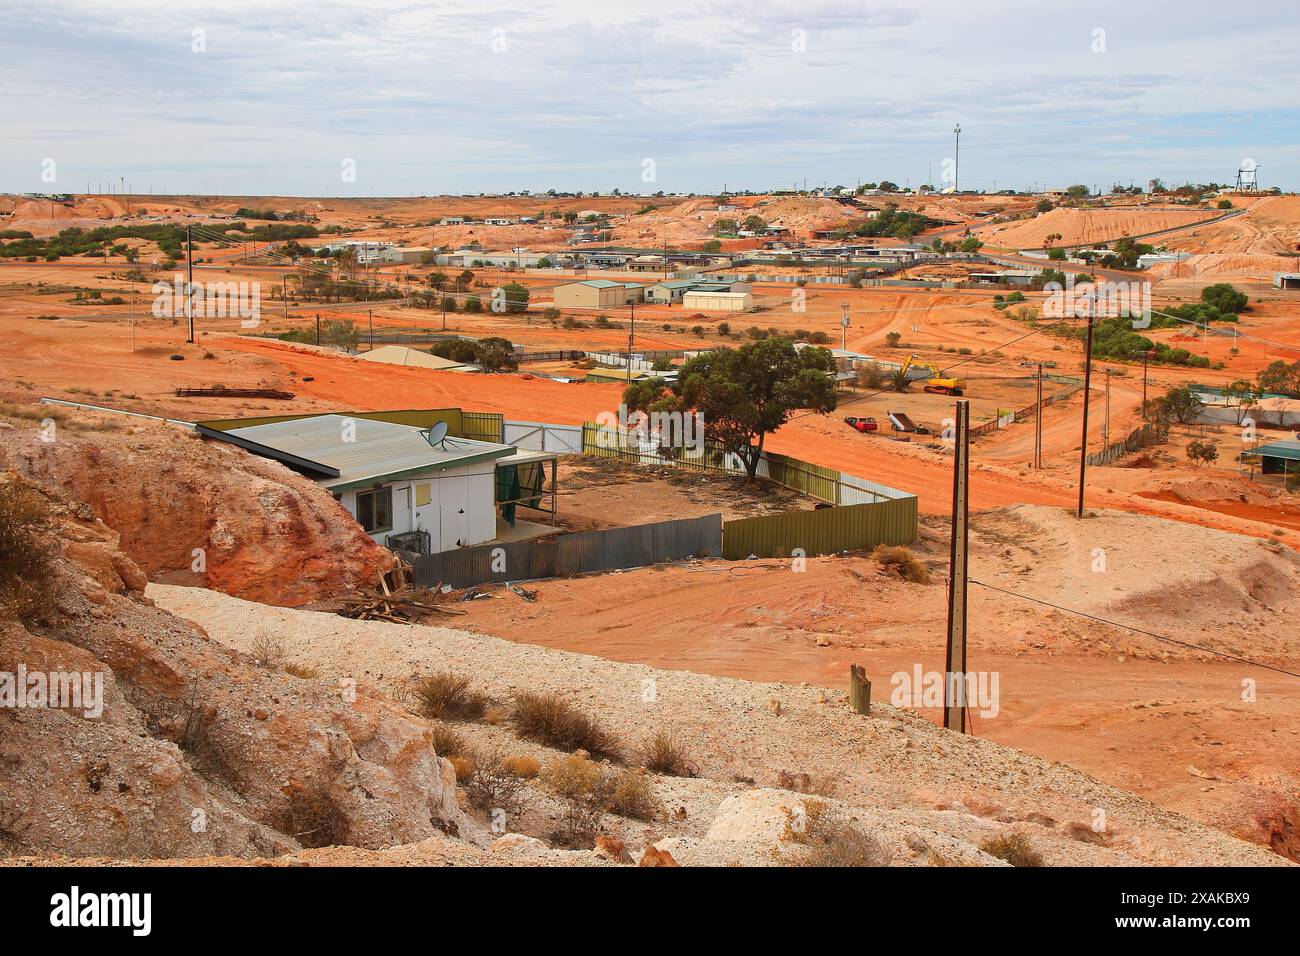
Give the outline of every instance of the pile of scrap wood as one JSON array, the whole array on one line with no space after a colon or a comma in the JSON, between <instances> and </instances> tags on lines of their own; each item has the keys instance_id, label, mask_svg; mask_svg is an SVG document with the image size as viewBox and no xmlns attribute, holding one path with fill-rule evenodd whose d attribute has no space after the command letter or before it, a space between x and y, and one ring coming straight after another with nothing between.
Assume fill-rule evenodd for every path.
<instances>
[{"instance_id":1,"label":"pile of scrap wood","mask_svg":"<svg viewBox=\"0 0 1300 956\"><path fill-rule=\"evenodd\" d=\"M380 575L378 591L364 596L342 599L339 614L356 620L381 620L407 624L420 622L433 615L464 615L466 611L450 608L433 602L439 595L439 591L413 587L409 577L410 566L402 562L393 570Z\"/></svg>"}]
</instances>

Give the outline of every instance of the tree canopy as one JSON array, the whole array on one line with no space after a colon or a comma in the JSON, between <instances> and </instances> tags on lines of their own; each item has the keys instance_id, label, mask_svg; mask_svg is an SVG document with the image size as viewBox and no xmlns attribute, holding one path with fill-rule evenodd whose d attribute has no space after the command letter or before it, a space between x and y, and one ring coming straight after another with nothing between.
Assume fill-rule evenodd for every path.
<instances>
[{"instance_id":1,"label":"tree canopy","mask_svg":"<svg viewBox=\"0 0 1300 956\"><path fill-rule=\"evenodd\" d=\"M779 429L797 409L828 413L836 408L835 363L828 349L813 347L798 349L785 338L770 337L733 349L719 349L693 357L682 368L677 381L668 388L658 379L635 383L625 390L624 403L631 409L642 411L696 411L703 419L706 438L741 457L750 480L754 478L767 435Z\"/></svg>"}]
</instances>

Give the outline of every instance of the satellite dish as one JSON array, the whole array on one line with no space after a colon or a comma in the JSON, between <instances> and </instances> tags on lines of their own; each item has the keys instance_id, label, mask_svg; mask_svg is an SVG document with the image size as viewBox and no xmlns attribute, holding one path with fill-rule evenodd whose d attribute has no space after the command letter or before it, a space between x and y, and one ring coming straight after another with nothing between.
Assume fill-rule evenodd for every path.
<instances>
[{"instance_id":1,"label":"satellite dish","mask_svg":"<svg viewBox=\"0 0 1300 956\"><path fill-rule=\"evenodd\" d=\"M426 439L431 446L440 445L447 438L448 428L447 422L442 421L438 421L430 428L424 432Z\"/></svg>"}]
</instances>

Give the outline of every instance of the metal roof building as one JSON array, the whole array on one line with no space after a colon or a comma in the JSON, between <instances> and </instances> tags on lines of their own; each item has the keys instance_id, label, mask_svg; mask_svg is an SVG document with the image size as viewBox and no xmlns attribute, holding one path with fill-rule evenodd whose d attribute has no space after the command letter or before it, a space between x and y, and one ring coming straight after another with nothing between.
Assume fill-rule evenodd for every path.
<instances>
[{"instance_id":1,"label":"metal roof building","mask_svg":"<svg viewBox=\"0 0 1300 956\"><path fill-rule=\"evenodd\" d=\"M1285 476L1300 475L1300 440L1287 439L1260 446L1248 451L1242 452L1241 459L1258 460L1261 474L1272 474Z\"/></svg>"},{"instance_id":2,"label":"metal roof building","mask_svg":"<svg viewBox=\"0 0 1300 956\"><path fill-rule=\"evenodd\" d=\"M499 539L553 533L555 529L524 522L518 527L514 511L520 505L555 514L555 453L523 451L512 445L451 436L440 427L441 437L419 427L371 418L326 414L240 426L236 421L218 429L198 422L199 434L234 444L252 453L278 461L308 476L329 491L373 539L394 548L422 553L443 551ZM546 464L550 463L550 489L546 487Z\"/></svg>"}]
</instances>

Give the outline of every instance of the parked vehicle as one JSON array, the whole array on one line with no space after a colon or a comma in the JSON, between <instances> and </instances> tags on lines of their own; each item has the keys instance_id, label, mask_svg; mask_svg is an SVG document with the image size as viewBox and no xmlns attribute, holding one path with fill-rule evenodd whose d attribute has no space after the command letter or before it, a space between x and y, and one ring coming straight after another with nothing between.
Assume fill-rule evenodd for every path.
<instances>
[{"instance_id":1,"label":"parked vehicle","mask_svg":"<svg viewBox=\"0 0 1300 956\"><path fill-rule=\"evenodd\" d=\"M892 430L896 431L921 435L928 435L933 433L928 427L914 423L904 411L891 411L888 413Z\"/></svg>"},{"instance_id":2,"label":"parked vehicle","mask_svg":"<svg viewBox=\"0 0 1300 956\"><path fill-rule=\"evenodd\" d=\"M933 364L920 359L912 354L903 364L902 371L905 375L914 366L927 369L932 373L932 377L928 380L923 390L928 393L945 394L959 396L964 394L968 383L963 379L943 376L940 370Z\"/></svg>"},{"instance_id":3,"label":"parked vehicle","mask_svg":"<svg viewBox=\"0 0 1300 956\"><path fill-rule=\"evenodd\" d=\"M849 416L844 418L844 422L852 427L859 432L864 433L878 431L879 425L874 417L865 417Z\"/></svg>"}]
</instances>

